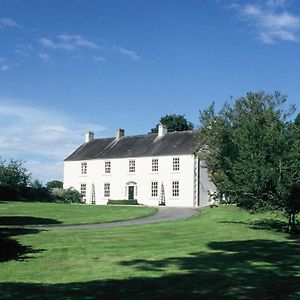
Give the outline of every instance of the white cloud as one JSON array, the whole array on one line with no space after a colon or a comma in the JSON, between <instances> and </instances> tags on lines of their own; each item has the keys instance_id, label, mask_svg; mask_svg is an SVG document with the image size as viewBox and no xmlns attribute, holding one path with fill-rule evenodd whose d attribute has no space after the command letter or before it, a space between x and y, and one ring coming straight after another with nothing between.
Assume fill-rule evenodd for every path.
<instances>
[{"instance_id":1,"label":"white cloud","mask_svg":"<svg viewBox=\"0 0 300 300\"><path fill-rule=\"evenodd\" d=\"M6 27L10 27L21 28L21 25L16 22L15 20L8 18L0 18L0 28Z\"/></svg>"},{"instance_id":2,"label":"white cloud","mask_svg":"<svg viewBox=\"0 0 300 300\"><path fill-rule=\"evenodd\" d=\"M290 13L285 10L286 1L282 0L270 0L265 2L265 5L252 4L238 5L236 4L231 7L235 8L239 12L240 18L243 21L255 26L259 38L262 42L267 43L273 43L276 41L290 41L295 42L299 40L298 36L300 29L300 17L296 15Z\"/></svg>"},{"instance_id":3,"label":"white cloud","mask_svg":"<svg viewBox=\"0 0 300 300\"><path fill-rule=\"evenodd\" d=\"M83 142L84 138L84 133L89 130L99 133L106 129L102 125L90 123L78 123L78 120L72 120L67 116L56 111L50 111L42 108L20 104L18 100L4 97L0 97L0 127L4 129L0 133L0 153L3 158L11 158L25 160L35 168L29 170L35 178L41 178L40 174L44 174L42 180L49 180L62 177L62 171L61 162ZM55 172L56 176L52 176Z\"/></svg>"},{"instance_id":4,"label":"white cloud","mask_svg":"<svg viewBox=\"0 0 300 300\"><path fill-rule=\"evenodd\" d=\"M43 47L55 50L56 49L62 49L72 51L79 48L96 49L100 49L100 48L96 43L92 42L85 38L79 35L58 35L55 39L51 39L47 37L43 37L38 40L39 42Z\"/></svg>"},{"instance_id":5,"label":"white cloud","mask_svg":"<svg viewBox=\"0 0 300 300\"><path fill-rule=\"evenodd\" d=\"M127 48L119 47L114 47L113 49L118 52L128 57L132 60L140 60L141 58L135 51L126 49Z\"/></svg>"}]
</instances>

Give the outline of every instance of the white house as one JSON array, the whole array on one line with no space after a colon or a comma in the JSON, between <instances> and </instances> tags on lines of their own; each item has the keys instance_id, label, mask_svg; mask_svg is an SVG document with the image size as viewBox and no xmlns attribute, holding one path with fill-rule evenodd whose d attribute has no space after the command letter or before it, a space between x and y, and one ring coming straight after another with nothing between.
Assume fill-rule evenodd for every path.
<instances>
[{"instance_id":1,"label":"white house","mask_svg":"<svg viewBox=\"0 0 300 300\"><path fill-rule=\"evenodd\" d=\"M86 203L93 204L106 204L109 199L120 200L125 199L135 199L141 204L152 206L164 205L178 207L198 207L208 205L209 195L217 189L209 179L207 171L202 161L198 159L195 133L191 131L168 132L164 126L160 124L158 133L132 136L125 136L123 129L117 129L115 138L108 138L94 139L94 134L90 132L86 133L84 143L68 157L64 160L64 188L72 187L81 192Z\"/></svg>"}]
</instances>

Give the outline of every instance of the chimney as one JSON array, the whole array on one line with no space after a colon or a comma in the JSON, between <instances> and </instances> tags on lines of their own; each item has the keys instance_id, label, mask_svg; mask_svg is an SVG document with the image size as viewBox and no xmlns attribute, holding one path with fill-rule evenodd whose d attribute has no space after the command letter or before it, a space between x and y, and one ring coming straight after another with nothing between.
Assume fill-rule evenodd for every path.
<instances>
[{"instance_id":1,"label":"chimney","mask_svg":"<svg viewBox=\"0 0 300 300\"><path fill-rule=\"evenodd\" d=\"M168 131L166 126L162 124L159 124L158 131L158 137L163 137Z\"/></svg>"},{"instance_id":2,"label":"chimney","mask_svg":"<svg viewBox=\"0 0 300 300\"><path fill-rule=\"evenodd\" d=\"M121 138L125 136L125 132L124 129L117 129L116 132L116 140L120 140Z\"/></svg>"},{"instance_id":3,"label":"chimney","mask_svg":"<svg viewBox=\"0 0 300 300\"><path fill-rule=\"evenodd\" d=\"M85 142L87 143L94 140L94 132L88 131L90 132L86 132L85 135Z\"/></svg>"}]
</instances>

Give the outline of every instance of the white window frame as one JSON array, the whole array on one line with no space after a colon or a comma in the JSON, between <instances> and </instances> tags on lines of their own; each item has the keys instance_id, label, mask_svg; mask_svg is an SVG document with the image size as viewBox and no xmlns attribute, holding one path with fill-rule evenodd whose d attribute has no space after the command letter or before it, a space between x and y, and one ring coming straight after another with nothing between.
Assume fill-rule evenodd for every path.
<instances>
[{"instance_id":1,"label":"white window frame","mask_svg":"<svg viewBox=\"0 0 300 300\"><path fill-rule=\"evenodd\" d=\"M105 174L110 174L111 172L111 161L105 161Z\"/></svg>"},{"instance_id":2,"label":"white window frame","mask_svg":"<svg viewBox=\"0 0 300 300\"><path fill-rule=\"evenodd\" d=\"M129 160L129 173L135 173L135 160Z\"/></svg>"},{"instance_id":3,"label":"white window frame","mask_svg":"<svg viewBox=\"0 0 300 300\"><path fill-rule=\"evenodd\" d=\"M151 184L151 197L158 197L158 181L152 181Z\"/></svg>"},{"instance_id":4,"label":"white window frame","mask_svg":"<svg viewBox=\"0 0 300 300\"><path fill-rule=\"evenodd\" d=\"M180 187L179 182L178 180L174 180L173 182L172 180L172 197L179 197L180 193Z\"/></svg>"},{"instance_id":5,"label":"white window frame","mask_svg":"<svg viewBox=\"0 0 300 300\"><path fill-rule=\"evenodd\" d=\"M86 175L87 173L87 162L81 162L81 173L82 175Z\"/></svg>"},{"instance_id":6,"label":"white window frame","mask_svg":"<svg viewBox=\"0 0 300 300\"><path fill-rule=\"evenodd\" d=\"M82 200L85 201L86 201L86 197L87 185L86 183L81 183L80 186L80 193L82 197Z\"/></svg>"},{"instance_id":7,"label":"white window frame","mask_svg":"<svg viewBox=\"0 0 300 300\"><path fill-rule=\"evenodd\" d=\"M152 159L152 172L158 172L158 159Z\"/></svg>"},{"instance_id":8,"label":"white window frame","mask_svg":"<svg viewBox=\"0 0 300 300\"><path fill-rule=\"evenodd\" d=\"M110 183L104 183L104 197L110 197Z\"/></svg>"},{"instance_id":9,"label":"white window frame","mask_svg":"<svg viewBox=\"0 0 300 300\"><path fill-rule=\"evenodd\" d=\"M179 171L180 169L180 158L178 157L174 157L173 160L173 171Z\"/></svg>"}]
</instances>

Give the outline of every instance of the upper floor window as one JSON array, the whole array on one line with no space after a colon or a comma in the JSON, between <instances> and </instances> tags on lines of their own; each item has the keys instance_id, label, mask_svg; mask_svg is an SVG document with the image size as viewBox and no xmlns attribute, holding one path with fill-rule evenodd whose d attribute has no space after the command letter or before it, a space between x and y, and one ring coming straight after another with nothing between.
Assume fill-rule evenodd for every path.
<instances>
[{"instance_id":1,"label":"upper floor window","mask_svg":"<svg viewBox=\"0 0 300 300\"><path fill-rule=\"evenodd\" d=\"M152 172L157 172L158 170L158 159L152 159Z\"/></svg>"},{"instance_id":2,"label":"upper floor window","mask_svg":"<svg viewBox=\"0 0 300 300\"><path fill-rule=\"evenodd\" d=\"M157 181L153 181L152 183L151 181L151 197L157 197L158 195L158 183Z\"/></svg>"},{"instance_id":3,"label":"upper floor window","mask_svg":"<svg viewBox=\"0 0 300 300\"><path fill-rule=\"evenodd\" d=\"M110 183L104 183L104 197L110 197Z\"/></svg>"},{"instance_id":4,"label":"upper floor window","mask_svg":"<svg viewBox=\"0 0 300 300\"><path fill-rule=\"evenodd\" d=\"M179 171L180 169L180 161L179 157L175 157L174 159L173 157L173 171Z\"/></svg>"},{"instance_id":5,"label":"upper floor window","mask_svg":"<svg viewBox=\"0 0 300 300\"><path fill-rule=\"evenodd\" d=\"M82 162L81 165L81 174L87 174L87 162Z\"/></svg>"},{"instance_id":6,"label":"upper floor window","mask_svg":"<svg viewBox=\"0 0 300 300\"><path fill-rule=\"evenodd\" d=\"M85 203L86 199L86 184L84 183L83 182L80 186L80 192L82 196L82 199Z\"/></svg>"},{"instance_id":7,"label":"upper floor window","mask_svg":"<svg viewBox=\"0 0 300 300\"><path fill-rule=\"evenodd\" d=\"M105 161L105 173L107 174L111 173L111 162L109 161Z\"/></svg>"},{"instance_id":8,"label":"upper floor window","mask_svg":"<svg viewBox=\"0 0 300 300\"><path fill-rule=\"evenodd\" d=\"M135 171L135 160L129 160L129 171L130 173L134 173Z\"/></svg>"},{"instance_id":9,"label":"upper floor window","mask_svg":"<svg viewBox=\"0 0 300 300\"><path fill-rule=\"evenodd\" d=\"M179 181L173 181L172 184L172 196L175 197L179 197Z\"/></svg>"}]
</instances>

